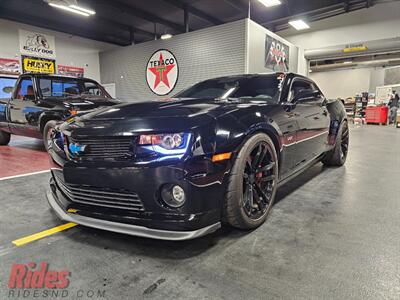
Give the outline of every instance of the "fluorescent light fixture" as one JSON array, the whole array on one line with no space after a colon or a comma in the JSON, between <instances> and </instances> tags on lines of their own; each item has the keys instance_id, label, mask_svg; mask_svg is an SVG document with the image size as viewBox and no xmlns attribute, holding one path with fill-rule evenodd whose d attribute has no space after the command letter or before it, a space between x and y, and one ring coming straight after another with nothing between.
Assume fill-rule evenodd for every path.
<instances>
[{"instance_id":1,"label":"fluorescent light fixture","mask_svg":"<svg viewBox=\"0 0 400 300\"><path fill-rule=\"evenodd\" d=\"M79 14L87 17L91 15L87 13L82 11L77 10L67 6L55 4L53 3L48 3L50 6L61 9L77 14Z\"/></svg>"},{"instance_id":2,"label":"fluorescent light fixture","mask_svg":"<svg viewBox=\"0 0 400 300\"><path fill-rule=\"evenodd\" d=\"M271 7L275 6L280 5L282 4L281 0L257 0L265 6L267 7Z\"/></svg>"},{"instance_id":3,"label":"fluorescent light fixture","mask_svg":"<svg viewBox=\"0 0 400 300\"><path fill-rule=\"evenodd\" d=\"M301 20L292 20L294 21L290 21L289 24L297 30L302 30L309 29L310 27L305 21Z\"/></svg>"},{"instance_id":4,"label":"fluorescent light fixture","mask_svg":"<svg viewBox=\"0 0 400 300\"><path fill-rule=\"evenodd\" d=\"M90 9L85 8L75 5L69 5L69 7L76 10L81 11L90 15L94 15L96 12Z\"/></svg>"},{"instance_id":5,"label":"fluorescent light fixture","mask_svg":"<svg viewBox=\"0 0 400 300\"><path fill-rule=\"evenodd\" d=\"M163 34L162 36L161 34L161 39L165 40L168 39L172 38L174 36L170 34Z\"/></svg>"}]
</instances>

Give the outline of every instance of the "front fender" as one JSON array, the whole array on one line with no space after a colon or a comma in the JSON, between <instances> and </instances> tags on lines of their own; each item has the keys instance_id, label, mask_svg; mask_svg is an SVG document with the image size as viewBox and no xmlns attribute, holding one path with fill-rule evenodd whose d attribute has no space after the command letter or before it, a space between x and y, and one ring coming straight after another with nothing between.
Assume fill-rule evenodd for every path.
<instances>
[{"instance_id":1,"label":"front fender","mask_svg":"<svg viewBox=\"0 0 400 300\"><path fill-rule=\"evenodd\" d=\"M54 120L59 121L63 121L66 117L65 113L62 111L49 111L51 110L42 112L39 118L38 122L41 133L42 132L46 123L49 121Z\"/></svg>"},{"instance_id":2,"label":"front fender","mask_svg":"<svg viewBox=\"0 0 400 300\"><path fill-rule=\"evenodd\" d=\"M278 156L282 147L282 133L279 127L274 120L260 114L250 114L238 120L232 115L227 115L222 119L217 121L216 142L215 153L236 152L239 150L249 137L259 132L265 133L273 140Z\"/></svg>"}]
</instances>

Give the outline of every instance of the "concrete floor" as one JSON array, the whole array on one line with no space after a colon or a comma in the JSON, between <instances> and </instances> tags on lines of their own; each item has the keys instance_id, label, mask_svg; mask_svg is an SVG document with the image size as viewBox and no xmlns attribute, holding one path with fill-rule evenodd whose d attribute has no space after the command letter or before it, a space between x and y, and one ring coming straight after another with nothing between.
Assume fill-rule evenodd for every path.
<instances>
[{"instance_id":1,"label":"concrete floor","mask_svg":"<svg viewBox=\"0 0 400 300\"><path fill-rule=\"evenodd\" d=\"M381 126L364 126L351 129L351 143L349 157L345 167L324 169L320 163L282 188L278 195L278 200L267 222L256 231L245 233L227 227L208 237L186 242L167 242L132 237L86 228L79 226L17 248L11 244L12 240L61 224L48 208L44 195L49 174L42 174L0 181L0 204L0 275L1 299L8 299L9 292L7 284L12 263L22 263L48 261L51 269L69 269L71 273L68 299L89 299L77 297L77 291L105 291L105 299L331 299L400 299L400 153L400 130Z\"/></svg>"}]
</instances>

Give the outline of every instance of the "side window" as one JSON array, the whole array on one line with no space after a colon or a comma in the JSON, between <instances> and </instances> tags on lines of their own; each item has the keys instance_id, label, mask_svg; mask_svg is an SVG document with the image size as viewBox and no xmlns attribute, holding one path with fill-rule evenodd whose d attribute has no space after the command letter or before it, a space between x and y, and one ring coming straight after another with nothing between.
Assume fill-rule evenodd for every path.
<instances>
[{"instance_id":1,"label":"side window","mask_svg":"<svg viewBox=\"0 0 400 300\"><path fill-rule=\"evenodd\" d=\"M20 81L18 86L16 92L15 98L21 100L34 100L35 98L34 94L33 83L31 78L25 78Z\"/></svg>"},{"instance_id":2,"label":"side window","mask_svg":"<svg viewBox=\"0 0 400 300\"><path fill-rule=\"evenodd\" d=\"M300 91L305 90L315 90L315 89L312 83L306 81L300 80L295 80L292 84L289 95L289 101L292 101Z\"/></svg>"},{"instance_id":3,"label":"side window","mask_svg":"<svg viewBox=\"0 0 400 300\"><path fill-rule=\"evenodd\" d=\"M90 82L86 82L84 83L85 87L85 93L92 95L98 96L102 96L102 94L103 94L101 90L96 84Z\"/></svg>"},{"instance_id":4,"label":"side window","mask_svg":"<svg viewBox=\"0 0 400 300\"><path fill-rule=\"evenodd\" d=\"M0 77L0 98L10 98L12 94L12 91L15 85L15 83L17 80L16 78L6 77Z\"/></svg>"}]
</instances>

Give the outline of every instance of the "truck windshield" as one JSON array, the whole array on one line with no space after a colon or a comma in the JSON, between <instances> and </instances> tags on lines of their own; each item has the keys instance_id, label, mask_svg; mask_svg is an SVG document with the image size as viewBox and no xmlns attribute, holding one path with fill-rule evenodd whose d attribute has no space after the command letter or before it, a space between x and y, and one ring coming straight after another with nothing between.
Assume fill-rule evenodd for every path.
<instances>
[{"instance_id":1,"label":"truck windshield","mask_svg":"<svg viewBox=\"0 0 400 300\"><path fill-rule=\"evenodd\" d=\"M214 98L225 99L236 98L245 99L243 98L257 99L271 103L276 103L279 101L281 81L280 77L277 75L257 75L251 76L237 76L213 79L204 81L194 85L176 95L177 98Z\"/></svg>"},{"instance_id":2,"label":"truck windshield","mask_svg":"<svg viewBox=\"0 0 400 300\"><path fill-rule=\"evenodd\" d=\"M46 98L47 97L73 98L82 96L87 97L104 98L108 99L112 97L98 84L92 81L80 79L66 78L39 78L39 86L42 97Z\"/></svg>"}]
</instances>

